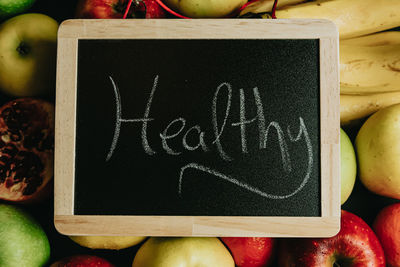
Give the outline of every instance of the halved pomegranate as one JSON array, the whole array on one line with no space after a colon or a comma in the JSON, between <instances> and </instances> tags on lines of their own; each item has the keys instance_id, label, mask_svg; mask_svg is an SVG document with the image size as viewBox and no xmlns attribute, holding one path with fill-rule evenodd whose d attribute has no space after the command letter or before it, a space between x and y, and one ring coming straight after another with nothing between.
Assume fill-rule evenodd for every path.
<instances>
[{"instance_id":1,"label":"halved pomegranate","mask_svg":"<svg viewBox=\"0 0 400 267\"><path fill-rule=\"evenodd\" d=\"M39 197L53 176L54 127L54 106L46 101L29 98L20 98L7 103L0 108L0 199L11 201L30 201Z\"/></svg>"}]
</instances>

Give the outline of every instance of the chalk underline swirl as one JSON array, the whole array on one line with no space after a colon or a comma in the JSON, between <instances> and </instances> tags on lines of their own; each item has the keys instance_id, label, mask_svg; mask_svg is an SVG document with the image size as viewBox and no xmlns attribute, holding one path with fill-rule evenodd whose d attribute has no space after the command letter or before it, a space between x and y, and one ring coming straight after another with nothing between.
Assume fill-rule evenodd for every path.
<instances>
[{"instance_id":1,"label":"chalk underline swirl","mask_svg":"<svg viewBox=\"0 0 400 267\"><path fill-rule=\"evenodd\" d=\"M278 200L281 199L286 199L291 197L295 195L303 189L309 180L312 171L313 165L313 159L312 146L308 132L306 127L302 118L300 116L300 129L298 135L295 137L292 136L289 126L287 129L288 135L291 142L295 142L299 141L302 135L303 135L306 142L306 146L308 155L308 164L306 173L304 178L299 187L290 193L285 195L277 195L265 192L256 187L246 183L242 182L235 178L231 176L218 171L212 169L206 166L196 163L189 163L182 167L180 171L178 187L178 192L180 197L182 197L182 186L184 175L186 170L191 169L207 173L244 189L265 198Z\"/></svg>"}]
</instances>

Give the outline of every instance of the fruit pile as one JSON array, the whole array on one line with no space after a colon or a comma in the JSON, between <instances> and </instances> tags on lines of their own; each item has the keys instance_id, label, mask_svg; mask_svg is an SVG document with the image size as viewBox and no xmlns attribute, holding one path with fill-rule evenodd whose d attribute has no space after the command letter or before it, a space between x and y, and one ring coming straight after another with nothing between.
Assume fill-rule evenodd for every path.
<instances>
[{"instance_id":1,"label":"fruit pile","mask_svg":"<svg viewBox=\"0 0 400 267\"><path fill-rule=\"evenodd\" d=\"M54 105L57 32L59 22L71 18L173 18L177 17L206 18L212 17L271 18L274 0L207 0L75 0L65 1L41 0L0 0L0 125L0 267L77 266L189 267L194 266L209 267L318 266L400 266L400 169L400 30L400 0L279 0L275 14L277 18L321 18L333 20L338 26L340 35L341 117L341 191L342 212L340 233L331 238L307 239L238 238L233 237L213 238L97 237L64 237L54 229L52 192L54 139Z\"/></svg>"}]
</instances>

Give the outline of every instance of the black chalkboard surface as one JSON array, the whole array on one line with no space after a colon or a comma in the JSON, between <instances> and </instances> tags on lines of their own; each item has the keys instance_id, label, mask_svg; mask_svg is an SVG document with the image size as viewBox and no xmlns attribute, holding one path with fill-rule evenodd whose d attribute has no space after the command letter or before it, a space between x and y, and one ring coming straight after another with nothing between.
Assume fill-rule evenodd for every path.
<instances>
[{"instance_id":1,"label":"black chalkboard surface","mask_svg":"<svg viewBox=\"0 0 400 267\"><path fill-rule=\"evenodd\" d=\"M117 22L76 20L65 23L60 27L57 101L57 113L59 125L56 129L56 198L55 221L60 231L75 234L220 235L299 235L335 234L339 226L338 142L339 138L337 52L337 30L331 22L315 20L257 22L250 20L234 20L222 22L211 20L184 22L177 20L138 22ZM136 230L126 233L127 225L135 226ZM111 223L119 230L111 230L106 227ZM314 233L308 228L313 225L316 229ZM285 226L276 228L277 222Z\"/></svg>"},{"instance_id":2,"label":"black chalkboard surface","mask_svg":"<svg viewBox=\"0 0 400 267\"><path fill-rule=\"evenodd\" d=\"M319 129L319 40L238 40L80 40L78 46L77 120L76 126L75 213L83 215L156 215L311 216L320 216Z\"/></svg>"}]
</instances>

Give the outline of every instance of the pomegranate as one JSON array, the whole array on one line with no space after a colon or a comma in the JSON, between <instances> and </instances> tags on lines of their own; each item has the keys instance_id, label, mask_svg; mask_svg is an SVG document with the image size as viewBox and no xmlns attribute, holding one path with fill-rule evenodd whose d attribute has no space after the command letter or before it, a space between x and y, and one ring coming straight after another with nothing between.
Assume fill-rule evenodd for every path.
<instances>
[{"instance_id":1,"label":"pomegranate","mask_svg":"<svg viewBox=\"0 0 400 267\"><path fill-rule=\"evenodd\" d=\"M46 101L29 98L20 98L7 103L0 108L0 199L19 202L23 202L37 199L43 193L53 176L54 127L54 106Z\"/></svg>"}]
</instances>

